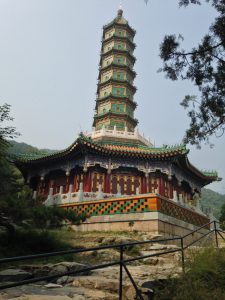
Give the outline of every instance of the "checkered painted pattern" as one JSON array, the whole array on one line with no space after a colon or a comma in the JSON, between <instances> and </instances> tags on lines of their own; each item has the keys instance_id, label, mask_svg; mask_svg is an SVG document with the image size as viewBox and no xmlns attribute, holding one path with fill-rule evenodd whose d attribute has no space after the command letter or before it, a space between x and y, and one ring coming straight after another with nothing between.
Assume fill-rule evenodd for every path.
<instances>
[{"instance_id":1,"label":"checkered painted pattern","mask_svg":"<svg viewBox=\"0 0 225 300\"><path fill-rule=\"evenodd\" d=\"M167 215L194 225L201 226L209 222L209 219L191 210L174 203L170 200L157 196L152 197L146 196L141 197L118 198L111 200L97 200L88 202L68 204L60 206L66 208L71 208L76 211L78 215L84 214L88 217L95 216L107 215L124 214L137 213L152 212L157 211Z\"/></svg>"},{"instance_id":2,"label":"checkered painted pattern","mask_svg":"<svg viewBox=\"0 0 225 300\"><path fill-rule=\"evenodd\" d=\"M194 212L189 209L187 209L175 204L170 201L163 199L159 199L160 207L159 211L164 214L171 216L186 222L189 223L199 226L201 226L209 222L209 220L208 218Z\"/></svg>"},{"instance_id":3,"label":"checkered painted pattern","mask_svg":"<svg viewBox=\"0 0 225 300\"><path fill-rule=\"evenodd\" d=\"M80 205L73 206L73 208L77 213L78 214L84 214L88 216L107 215L118 214L148 212L153 211L154 205L151 205L151 204L148 198L144 198L142 199L131 199L115 201L99 202L95 202L79 204Z\"/></svg>"}]
</instances>

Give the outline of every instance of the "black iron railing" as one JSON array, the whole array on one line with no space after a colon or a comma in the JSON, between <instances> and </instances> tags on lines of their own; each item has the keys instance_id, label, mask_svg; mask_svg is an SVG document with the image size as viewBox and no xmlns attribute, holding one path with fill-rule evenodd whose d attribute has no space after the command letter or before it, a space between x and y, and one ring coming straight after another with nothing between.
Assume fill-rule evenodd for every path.
<instances>
[{"instance_id":1,"label":"black iron railing","mask_svg":"<svg viewBox=\"0 0 225 300\"><path fill-rule=\"evenodd\" d=\"M185 235L180 237L144 241L140 242L122 243L124 244L95 247L84 249L74 249L62 251L24 256L13 257L0 259L0 265L4 263L16 262L29 260L41 258L45 258L57 256L61 256L69 254L76 254L86 252L103 250L108 249L118 249L120 253L120 259L112 262L95 265L88 267L83 268L79 270L66 272L53 275L44 276L37 278L32 278L18 282L8 283L0 285L0 290L23 285L37 282L42 281L47 281L58 278L64 276L81 274L87 272L94 270L105 268L112 266L119 266L119 280L118 299L122 300L123 292L123 271L125 271L133 286L135 290L138 299L144 300L143 296L141 292L128 269L127 264L131 262L137 261L148 258L176 252L180 252L181 254L182 269L185 273L185 250L191 246L199 242L208 236L214 234L215 236L215 246L219 248L218 235L225 241L225 239L221 233L225 233L225 231L219 229L218 222L212 221ZM146 255L139 256L131 258L124 259L124 252L126 248L138 245L142 245L156 243L166 243L171 241L175 242L181 246L174 249L168 250ZM199 236L195 240L194 236L197 232ZM191 241L189 244L186 240L191 237Z\"/></svg>"}]
</instances>

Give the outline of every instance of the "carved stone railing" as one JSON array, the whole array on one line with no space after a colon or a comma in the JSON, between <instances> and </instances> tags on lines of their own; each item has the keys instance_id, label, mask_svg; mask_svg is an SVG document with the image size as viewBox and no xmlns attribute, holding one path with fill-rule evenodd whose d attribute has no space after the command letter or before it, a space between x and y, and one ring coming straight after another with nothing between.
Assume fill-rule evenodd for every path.
<instances>
[{"instance_id":1,"label":"carved stone railing","mask_svg":"<svg viewBox=\"0 0 225 300\"><path fill-rule=\"evenodd\" d=\"M154 145L147 139L142 135L141 135L137 129L133 132L129 132L125 126L125 130L117 130L115 125L114 130L107 129L103 127L103 128L99 130L95 130L95 127L91 133L87 133L86 136L90 137L94 140L103 137L121 138L129 140L136 140L141 142L146 145L150 147L154 147Z\"/></svg>"}]
</instances>

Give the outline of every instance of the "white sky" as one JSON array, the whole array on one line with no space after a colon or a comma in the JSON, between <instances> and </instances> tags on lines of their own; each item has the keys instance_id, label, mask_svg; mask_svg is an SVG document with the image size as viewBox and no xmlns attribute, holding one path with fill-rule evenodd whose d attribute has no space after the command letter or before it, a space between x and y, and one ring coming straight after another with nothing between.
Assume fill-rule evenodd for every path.
<instances>
[{"instance_id":1,"label":"white sky","mask_svg":"<svg viewBox=\"0 0 225 300\"><path fill-rule=\"evenodd\" d=\"M102 26L112 20L116 15L120 0L0 0L0 105L6 102L12 105L12 114L15 118L14 124L22 135L18 140L40 148L61 149L65 148L73 142L81 130L86 131L91 131L94 112L99 59L102 33ZM139 121L139 130L156 142L156 145L180 143L189 122L185 111L179 104L186 94L197 94L196 88L190 82L172 82L166 79L164 74L156 72L161 66L159 55L159 46L165 34L182 34L185 38L184 44L188 50L197 43L207 31L215 16L215 12L208 4L179 9L177 0L149 0L147 7L144 0L123 0L124 15L131 25L137 32L135 39L137 47L134 53L137 59L135 67L137 74L135 81L138 90L135 97L138 105L135 115ZM225 137L211 139L215 146L212 150L208 146L204 146L199 151L192 147L189 156L190 161L200 169L210 169L217 170L220 176L225 178ZM224 181L207 186L219 192L225 194L225 183Z\"/></svg>"}]
</instances>

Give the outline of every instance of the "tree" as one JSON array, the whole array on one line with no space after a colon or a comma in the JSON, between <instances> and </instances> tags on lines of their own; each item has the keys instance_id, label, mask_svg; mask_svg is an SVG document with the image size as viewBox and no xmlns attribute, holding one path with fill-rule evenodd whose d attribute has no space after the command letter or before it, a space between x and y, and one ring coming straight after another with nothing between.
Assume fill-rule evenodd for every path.
<instances>
[{"instance_id":1,"label":"tree","mask_svg":"<svg viewBox=\"0 0 225 300\"><path fill-rule=\"evenodd\" d=\"M12 163L10 158L7 152L9 145L8 139L12 139L20 134L16 131L15 127L11 126L5 125L6 122L14 120L13 119L10 115L10 105L6 104L5 104L1 106L0 107L0 197L4 197L4 196L14 192L17 190L18 186L18 180L20 176L19 175Z\"/></svg>"},{"instance_id":2,"label":"tree","mask_svg":"<svg viewBox=\"0 0 225 300\"><path fill-rule=\"evenodd\" d=\"M5 122L12 121L13 121L13 119L10 115L10 106L9 104L5 104L1 106L0 107L0 151L2 151L5 146L8 146L8 142L7 139L12 139L17 136L20 134L17 131L16 133L16 128L12 126L3 126Z\"/></svg>"},{"instance_id":3,"label":"tree","mask_svg":"<svg viewBox=\"0 0 225 300\"><path fill-rule=\"evenodd\" d=\"M219 220L221 224L221 227L224 231L225 227L225 203L221 208L221 214Z\"/></svg>"},{"instance_id":4,"label":"tree","mask_svg":"<svg viewBox=\"0 0 225 300\"><path fill-rule=\"evenodd\" d=\"M224 133L225 127L225 0L205 0L205 2L209 2L213 8L217 11L218 15L215 19L213 24L210 26L208 34L205 35L200 43L190 51L185 51L181 46L183 39L182 35L177 36L173 35L166 35L160 47L160 56L163 62L163 66L160 70L166 74L166 77L172 80L177 80L179 79L192 81L198 88L200 93L200 97L193 95L186 95L180 104L186 109L188 109L188 115L190 118L190 125L185 134L184 143L196 144L199 148L202 141L209 142L209 138L214 134L219 137ZM202 4L203 0L180 0L178 5L186 7L190 4Z\"/></svg>"}]
</instances>

